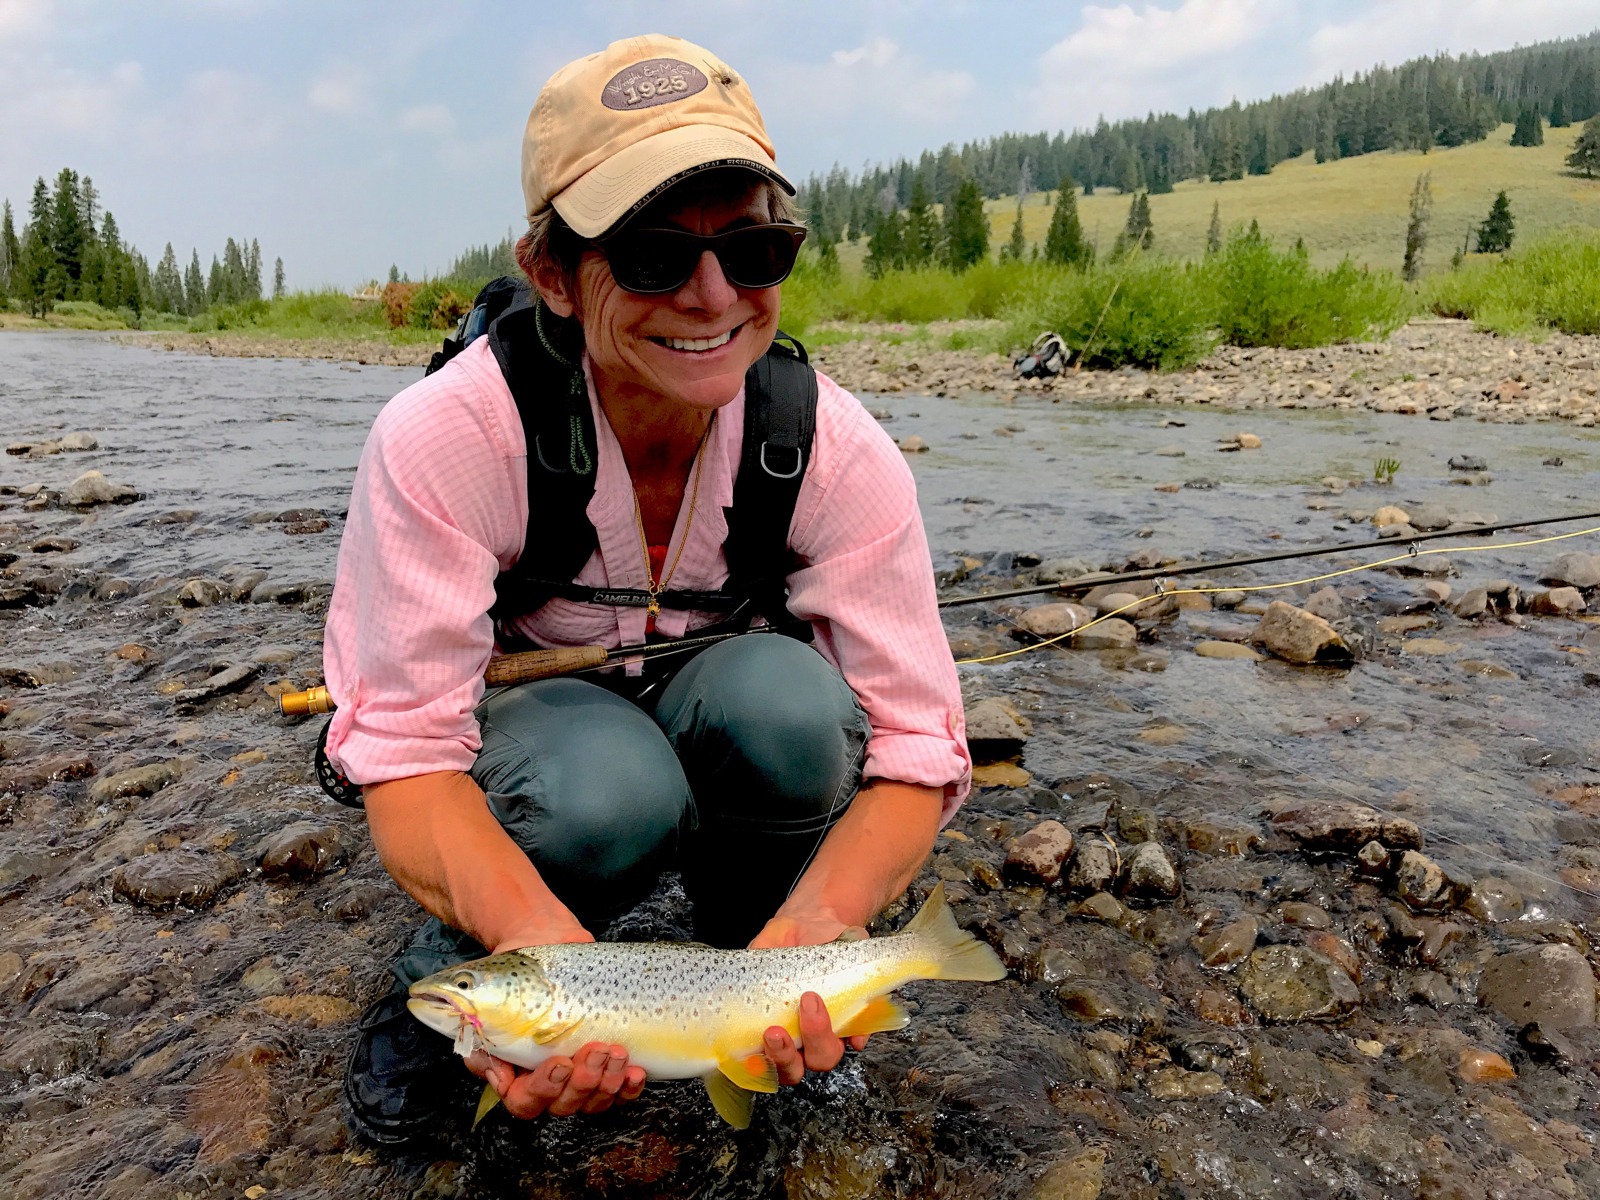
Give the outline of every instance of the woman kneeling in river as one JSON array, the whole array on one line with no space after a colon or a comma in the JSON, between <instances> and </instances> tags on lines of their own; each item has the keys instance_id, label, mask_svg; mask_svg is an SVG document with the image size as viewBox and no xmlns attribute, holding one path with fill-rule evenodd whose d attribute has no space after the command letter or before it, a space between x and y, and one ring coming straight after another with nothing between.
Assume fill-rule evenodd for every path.
<instances>
[{"instance_id":1,"label":"woman kneeling in river","mask_svg":"<svg viewBox=\"0 0 1600 1200\"><path fill-rule=\"evenodd\" d=\"M327 684L339 707L326 741L330 761L362 788L372 837L388 873L432 915L393 969L401 984L364 1015L344 1088L355 1128L368 1139L394 1144L435 1126L456 1071L450 1044L406 1012L404 986L457 961L524 945L587 941L651 892L662 870L680 870L699 940L723 947L819 944L864 926L910 882L969 784L960 694L940 622L913 481L897 449L853 396L818 374L810 451L746 454L746 373L769 353L778 326L780 290L803 237L759 113L742 79L708 51L678 39L652 36L619 42L562 70L543 88L526 126L522 170L529 228L517 256L536 293L531 319L479 340L384 407L367 442L355 484L326 634ZM620 1045L591 1044L527 1073L479 1053L467 1062L519 1117L599 1111L638 1095L645 1077ZM754 633L663 662L485 692L484 667L497 648L621 645L683 637L728 619L729 607L769 617L804 637ZM799 479L771 604L741 577L735 483L757 469ZM558 450L527 436L504 364L513 354L566 365L540 402L573 403L572 439ZM838 1065L844 1049L818 996L804 996L798 1042L774 1027L764 1043L783 1083ZM580 518L544 501L545 476L592 480L583 513L593 549L573 580L541 578L540 547Z\"/></svg>"}]
</instances>

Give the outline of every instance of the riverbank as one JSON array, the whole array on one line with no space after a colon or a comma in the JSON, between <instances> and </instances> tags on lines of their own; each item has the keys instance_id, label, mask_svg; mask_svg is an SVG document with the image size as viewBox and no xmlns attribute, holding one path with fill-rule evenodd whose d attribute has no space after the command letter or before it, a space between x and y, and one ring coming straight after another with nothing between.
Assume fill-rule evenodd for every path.
<instances>
[{"instance_id":1,"label":"riverbank","mask_svg":"<svg viewBox=\"0 0 1600 1200\"><path fill-rule=\"evenodd\" d=\"M1568 421L1585 428L1600 422L1600 337L1577 337L1556 333L1539 342L1478 332L1466 320L1414 320L1385 341L1349 343L1306 350L1220 348L1193 370L1166 373L1132 370L1071 372L1051 380L1016 380L1007 357L977 350L942 348L939 338L905 326L821 328L812 360L835 380L852 391L885 394L911 392L935 395L1040 393L1063 403L1122 403L1133 401L1245 411L1263 408L1389 412L1423 415L1435 420ZM280 339L248 334L151 333L133 340L171 350L225 357L299 358L424 367L435 347L352 340Z\"/></svg>"},{"instance_id":2,"label":"riverbank","mask_svg":"<svg viewBox=\"0 0 1600 1200\"><path fill-rule=\"evenodd\" d=\"M1594 536L1528 547L1526 533L1482 539L1318 583L1244 592L1389 555L1335 558L1218 573L1219 593L1162 597L1049 647L1039 641L1127 603L1111 594L982 603L946 611L952 653L964 661L1036 646L1018 658L959 667L979 782L883 932L942 880L959 920L997 948L1011 974L999 984L918 983L902 991L913 1018L825 1079L761 1100L749 1134L722 1125L697 1083L652 1085L635 1106L592 1120L470 1124L470 1086L433 1146L398 1154L353 1143L339 1116L339 1082L360 1011L388 987L387 965L419 924L419 911L383 873L360 814L325 800L309 768L319 723L277 717L274 696L322 680L321 633L354 465L374 415L417 368L149 352L84 334L0 336L7 390L0 489L0 1195L22 1199L409 1195L652 1198L1167 1200L1171 1197L1523 1200L1600 1195L1600 1028L1595 1019L1600 897L1600 549ZM1440 422L1386 412L1091 403L972 390L941 397L908 386L865 399L909 454L942 591L961 596L1107 569L1365 539L1376 527L1429 529L1590 509L1600 476L1600 431L1561 423ZM693 935L682 893L669 885L606 935L645 940ZM1369 480L1377 456L1403 463L1392 485Z\"/></svg>"}]
</instances>

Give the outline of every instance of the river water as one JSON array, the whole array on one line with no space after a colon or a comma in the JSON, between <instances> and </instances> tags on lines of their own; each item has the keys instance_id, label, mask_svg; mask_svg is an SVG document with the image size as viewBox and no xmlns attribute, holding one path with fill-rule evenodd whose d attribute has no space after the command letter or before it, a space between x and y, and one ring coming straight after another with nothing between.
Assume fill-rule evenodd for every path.
<instances>
[{"instance_id":1,"label":"river water","mask_svg":"<svg viewBox=\"0 0 1600 1200\"><path fill-rule=\"evenodd\" d=\"M0 437L26 444L87 430L94 451L0 460L0 583L33 580L39 602L0 611L0 1196L557 1195L1017 1196L1580 1195L1594 1192L1595 1084L1588 1070L1520 1063L1519 1080L1480 1095L1441 1066L1466 1042L1515 1057L1512 1031L1471 1003L1477 968L1514 934L1466 927L1452 954L1427 964L1362 944L1355 931L1383 898L1345 862L1306 858L1268 838L1233 883L1183 846L1197 823L1264 832L1268 806L1307 799L1353 799L1421 826L1429 854L1463 884L1494 874L1522 891L1528 920L1584 942L1600 891L1600 637L1582 619L1465 620L1427 603L1411 631L1391 624L1423 596L1418 578L1377 571L1339 577L1359 661L1343 671L1200 658L1197 640L1237 636L1255 617L1212 611L1146 623L1136 652L1042 651L961 670L968 697L1002 696L1034 726L1019 763L1032 778L975 794L932 868L965 886L956 910L1018 965L1012 983L908 987L917 1018L832 1077L770 1102L743 1136L720 1127L695 1086L652 1088L635 1109L597 1120L453 1132L430 1154L382 1155L349 1141L337 1116L337 1089L356 1014L375 994L417 911L383 876L358 817L323 801L306 768L315 725L278 719L268 690L320 680L320 628L349 486L372 417L417 369L166 353L90 335L9 333L0 338ZM1489 425L1387 415L1058 405L1039 395L942 397L862 397L897 438L920 435L931 449L911 456L935 561L954 593L1026 583L1029 563L1069 557L1118 568L1137 555L1219 557L1370 538L1364 517L1382 504L1442 506L1457 517L1533 518L1600 508L1600 432L1557 424ZM1189 936L1221 916L1274 913L1285 900L1318 904L1363 955L1362 1007L1338 1023L1235 1026L1197 1017L1196 993L1229 985L1197 964ZM1153 835L1209 881L1176 904L1107 924L1076 917L1052 894L1000 885L1005 839L1045 815L1067 820L1109 795L1126 841ZM1600 548L1600 537L1509 549L1481 549L1565 531L1559 527L1474 539L1424 559L1457 594L1501 577L1528 591L1560 552ZM116 872L149 855L185 856L218 885L190 906L150 908ZM1032 963L1053 946L1124 999L1098 1024L1064 1012ZM80 511L27 505L33 484L58 492L90 467L141 491L139 502ZM276 833L300 821L340 849L321 870L268 876L254 868ZM1004 650L1022 607L1044 599L949 609L953 639ZM1174 1102L1149 1081L1207 1039L1220 1091ZM1278 583L1385 556L1368 552L1218 574L1232 586ZM140 766L170 770L171 783L149 795L95 796L92 782ZM172 697L231 665L250 669L246 688L187 706ZM196 578L258 597L184 608L177 590ZM682 933L669 896L632 922L628 937ZM1263 439L1262 450L1222 453L1218 444L1243 428ZM1445 999L1418 1004L1418 974L1440 976ZM1377 459L1400 463L1392 486L1370 484ZM1159 997L1160 1018L1138 1013L1130 992ZM1357 1039L1390 1047L1376 1060L1350 1050ZM1451 470L1459 455L1484 459L1484 473ZM1517 1142L1511 1112L1541 1132Z\"/></svg>"}]
</instances>

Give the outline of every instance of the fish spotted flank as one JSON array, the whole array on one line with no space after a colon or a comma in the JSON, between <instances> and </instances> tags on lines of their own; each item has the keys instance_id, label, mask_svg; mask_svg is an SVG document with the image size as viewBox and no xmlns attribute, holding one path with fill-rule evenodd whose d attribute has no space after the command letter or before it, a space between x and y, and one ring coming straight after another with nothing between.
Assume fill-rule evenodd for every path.
<instances>
[{"instance_id":1,"label":"fish spotted flank","mask_svg":"<svg viewBox=\"0 0 1600 1200\"><path fill-rule=\"evenodd\" d=\"M823 997L840 1037L902 1029L910 1017L887 993L916 979L994 981L1005 977L1005 969L993 950L956 925L939 884L903 931L883 937L815 946L724 951L694 944L582 943L527 947L462 964L412 984L408 1008L422 1022L453 1040L463 1057L478 1049L528 1069L555 1055L570 1055L590 1041L620 1044L652 1078L701 1078L720 1116L739 1129L749 1125L754 1093L777 1091L777 1073L762 1051L764 1030L778 1024L799 1041L799 998L810 990Z\"/></svg>"}]
</instances>

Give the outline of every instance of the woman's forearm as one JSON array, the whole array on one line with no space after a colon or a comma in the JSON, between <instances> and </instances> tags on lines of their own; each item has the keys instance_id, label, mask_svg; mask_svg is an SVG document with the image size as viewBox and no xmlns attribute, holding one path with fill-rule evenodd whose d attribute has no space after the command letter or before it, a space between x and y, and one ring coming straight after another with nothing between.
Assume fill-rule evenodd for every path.
<instances>
[{"instance_id":1,"label":"woman's forearm","mask_svg":"<svg viewBox=\"0 0 1600 1200\"><path fill-rule=\"evenodd\" d=\"M813 860L778 915L831 915L847 925L866 925L909 884L928 856L939 827L944 789L877 779L864 787L827 835Z\"/></svg>"},{"instance_id":2,"label":"woman's forearm","mask_svg":"<svg viewBox=\"0 0 1600 1200\"><path fill-rule=\"evenodd\" d=\"M392 878L429 912L451 926L469 934L489 949L556 941L587 940L588 935L541 878L536 868L490 812L483 792L469 775L459 772L440 772L367 786L363 790L370 831L379 856Z\"/></svg>"}]
</instances>

